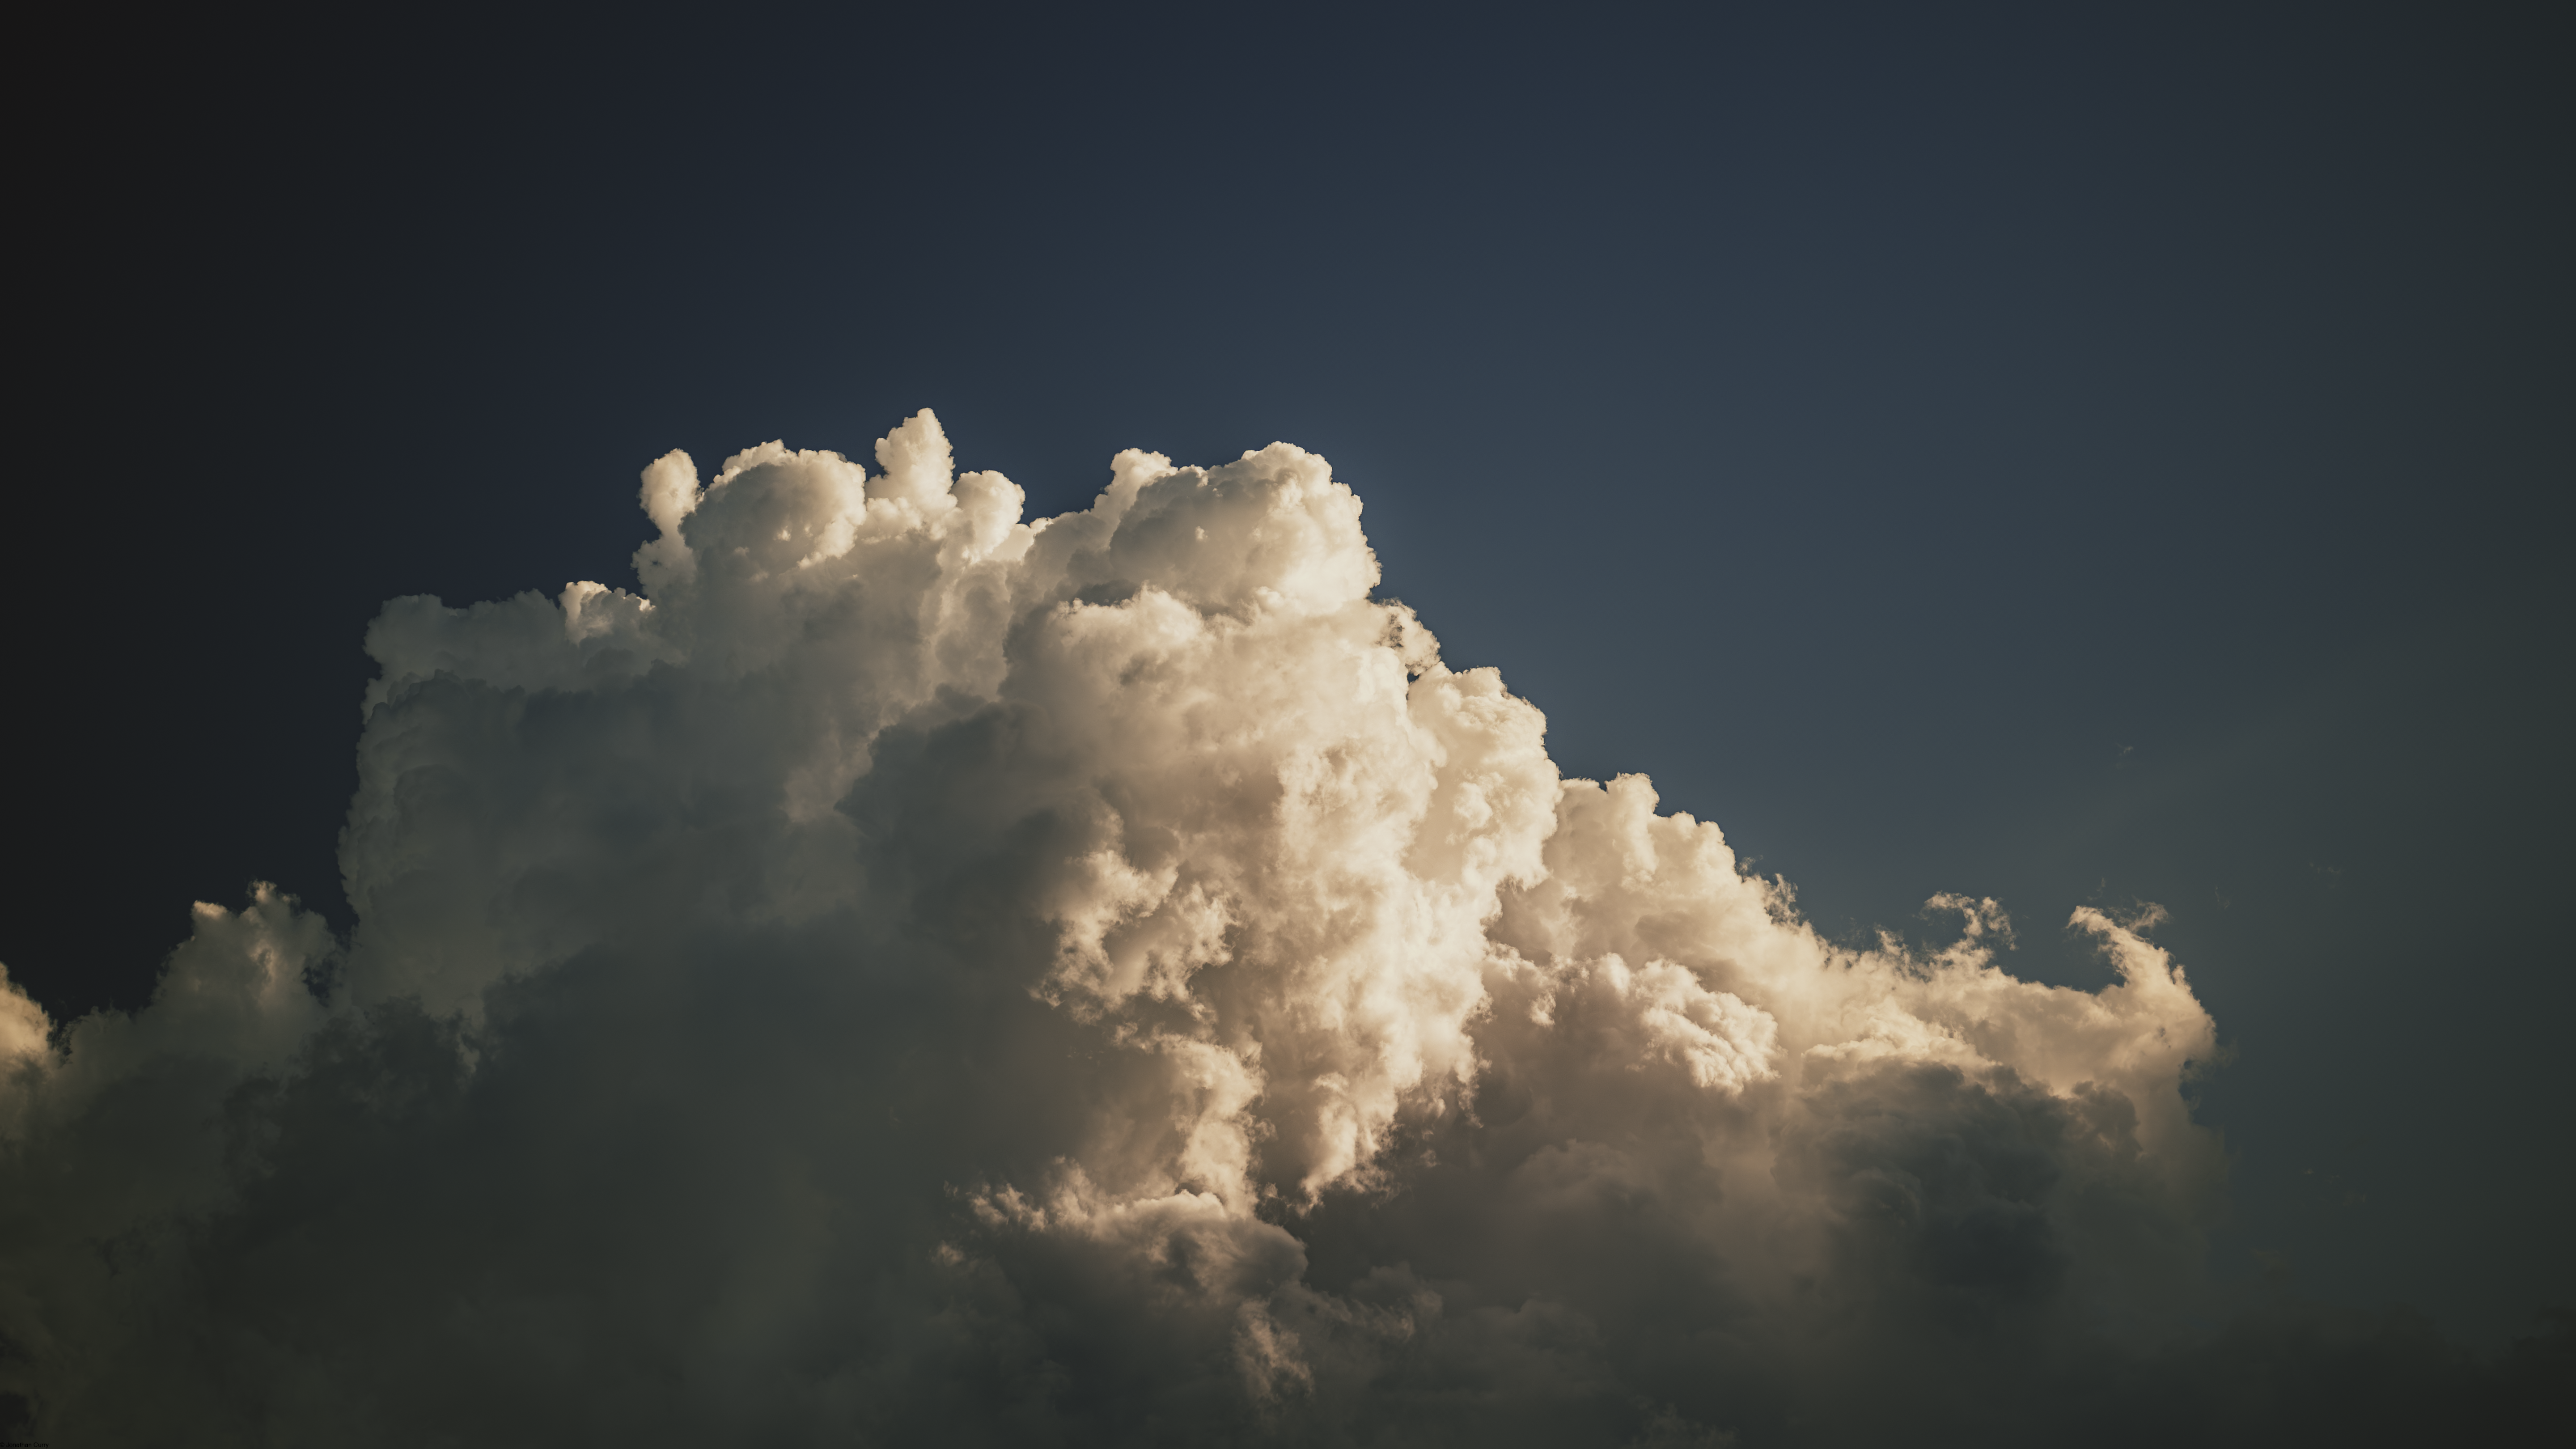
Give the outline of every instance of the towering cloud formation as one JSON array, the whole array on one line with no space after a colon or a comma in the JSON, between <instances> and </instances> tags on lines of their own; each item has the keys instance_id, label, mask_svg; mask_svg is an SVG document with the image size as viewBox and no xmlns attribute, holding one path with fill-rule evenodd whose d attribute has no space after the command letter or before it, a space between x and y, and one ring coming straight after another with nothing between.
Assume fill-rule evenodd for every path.
<instances>
[{"instance_id":1,"label":"towering cloud formation","mask_svg":"<svg viewBox=\"0 0 2576 1449\"><path fill-rule=\"evenodd\" d=\"M1940 956L1831 947L1704 822L1660 813L1644 779L1563 780L1542 747L1543 720L1490 670L1451 671L1408 608L1380 600L1357 500L1314 455L1280 444L1209 470L1129 451L1090 511L1024 524L1020 489L995 473L952 474L948 441L925 410L857 461L765 444L701 480L679 453L646 470L640 595L587 583L459 610L411 597L384 608L342 861L358 923L346 942L264 886L238 914L204 905L148 1010L51 1027L24 996L0 993L0 1319L8 1392L62 1443L1094 1442L1815 1443L1970 1420L2009 1439L2048 1383L2107 1407L2193 1286L2220 1157L2180 1094L2213 1026L2143 923L2079 911L2120 978L2092 995L2013 980L1989 958L2006 920L1991 902L1943 898L1965 932Z\"/></svg>"}]
</instances>

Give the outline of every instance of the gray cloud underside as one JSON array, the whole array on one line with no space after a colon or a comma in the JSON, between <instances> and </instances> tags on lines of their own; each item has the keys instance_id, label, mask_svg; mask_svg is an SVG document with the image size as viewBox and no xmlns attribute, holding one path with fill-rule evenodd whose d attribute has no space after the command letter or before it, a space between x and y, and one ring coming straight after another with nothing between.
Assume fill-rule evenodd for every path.
<instances>
[{"instance_id":1,"label":"gray cloud underside","mask_svg":"<svg viewBox=\"0 0 2576 1449\"><path fill-rule=\"evenodd\" d=\"M358 925L346 941L265 887L239 913L204 905L148 1010L56 1026L24 995L0 991L0 1386L31 1429L76 1444L953 1443L1763 1444L2220 1438L2339 1414L2451 1416L2543 1371L2468 1365L2407 1319L2273 1307L2215 1328L2203 1237L2223 1204L2223 1153L2182 1096L2214 1026L2142 920L2078 912L2119 978L2094 994L2018 982L1992 963L2010 927L1992 902L1942 898L1964 930L1941 955L1829 946L1702 821L1659 813L1647 782L1560 779L1533 710L1488 670L1450 671L1410 610L1378 600L1358 502L1317 457L1281 444L1204 471L1131 451L1090 511L1027 524L1008 479L952 470L947 440L926 411L878 445L877 467L767 444L701 479L677 453L647 470L640 595L590 584L458 610L418 597L385 606L342 859Z\"/></svg>"}]
</instances>

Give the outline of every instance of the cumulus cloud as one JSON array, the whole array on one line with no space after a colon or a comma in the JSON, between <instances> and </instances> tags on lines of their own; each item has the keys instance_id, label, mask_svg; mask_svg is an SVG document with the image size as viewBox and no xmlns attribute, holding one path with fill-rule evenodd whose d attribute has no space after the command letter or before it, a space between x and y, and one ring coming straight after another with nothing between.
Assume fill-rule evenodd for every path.
<instances>
[{"instance_id":1,"label":"cumulus cloud","mask_svg":"<svg viewBox=\"0 0 2576 1449\"><path fill-rule=\"evenodd\" d=\"M456 610L422 597L385 605L341 860L357 924L345 940L265 886L238 913L205 904L146 1010L60 1024L0 986L0 1390L35 1429L78 1443L956 1442L1833 1443L1970 1423L2000 1442L2152 1400L2207 1293L2198 1268L2224 1165L2183 1095L2214 1026L2143 920L2076 912L2118 979L2095 993L2017 981L1995 964L2010 927L1995 902L1941 897L1964 929L1947 951L1832 946L1706 822L1663 812L1645 779L1566 780L1545 753L1542 716L1489 669L1452 670L1409 609L1381 598L1357 499L1316 456L1281 443L1210 469L1127 451L1089 510L1032 522L1000 474L954 471L948 439L924 410L858 460L767 443L702 475L678 452L644 471L640 593L589 583Z\"/></svg>"}]
</instances>

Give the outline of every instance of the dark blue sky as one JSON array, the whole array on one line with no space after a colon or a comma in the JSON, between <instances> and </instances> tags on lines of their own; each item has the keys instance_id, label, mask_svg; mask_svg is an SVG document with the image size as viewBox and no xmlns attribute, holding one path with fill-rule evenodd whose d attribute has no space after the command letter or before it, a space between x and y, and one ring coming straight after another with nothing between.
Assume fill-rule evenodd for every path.
<instances>
[{"instance_id":1,"label":"dark blue sky","mask_svg":"<svg viewBox=\"0 0 2576 1449\"><path fill-rule=\"evenodd\" d=\"M2570 34L2536 7L2164 6L1212 13L616 19L542 24L433 11L339 32L295 20L97 34L49 55L19 195L38 252L18 304L32 358L11 558L14 875L0 958L56 1014L141 1002L192 901L271 877L346 924L331 849L350 787L365 621L392 594L475 600L586 577L631 584L636 469L674 445L706 464L767 437L855 453L914 408L936 407L967 466L1007 471L1045 514L1087 502L1122 446L1212 463L1281 437L1324 453L1362 496L1388 579L1463 664L1492 664L1543 710L1570 773L1650 772L1668 806L1715 819L1835 937L1938 930L1914 912L1936 890L1998 896L2022 928L2017 973L2090 986L2107 974L2057 928L2076 904L2149 901L2236 1054L2202 1093L2239 1159L2232 1263L2284 1262L2303 1293L2416 1304L2483 1341L2576 1298L2566 1128L2569 619L2564 492L2576 468Z\"/></svg>"}]
</instances>

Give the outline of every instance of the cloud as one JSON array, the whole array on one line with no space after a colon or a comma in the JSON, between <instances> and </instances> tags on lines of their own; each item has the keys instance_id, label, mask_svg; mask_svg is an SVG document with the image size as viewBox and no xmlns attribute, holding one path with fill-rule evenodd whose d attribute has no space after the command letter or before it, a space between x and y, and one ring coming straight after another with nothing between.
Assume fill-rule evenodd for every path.
<instances>
[{"instance_id":1,"label":"cloud","mask_svg":"<svg viewBox=\"0 0 2576 1449\"><path fill-rule=\"evenodd\" d=\"M239 913L203 905L147 1010L62 1024L0 989L0 1386L36 1430L79 1443L1048 1442L1829 1443L1980 1424L2000 1443L2161 1395L2211 1298L2198 1264L2224 1186L2221 1147L2182 1094L2215 1028L2145 921L2075 913L2120 978L2093 994L2014 980L1993 961L2011 928L1995 902L1938 898L1966 927L1942 953L1830 946L1703 821L1664 813L1644 778L1561 779L1534 709L1488 669L1451 671L1411 610L1381 599L1357 500L1318 457L1281 443L1207 470L1129 451L1090 510L1028 523L1007 478L964 472L926 410L857 461L767 443L701 477L677 452L645 470L641 594L587 583L458 610L418 597L385 605L342 860L357 924L345 941L264 885Z\"/></svg>"}]
</instances>

